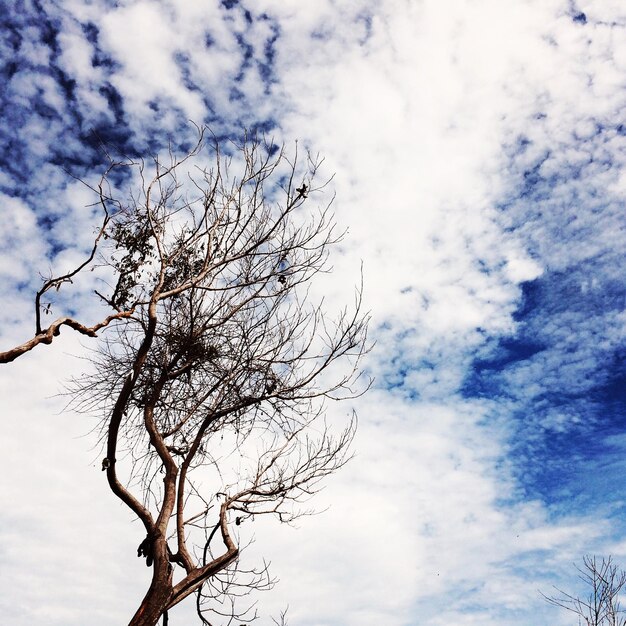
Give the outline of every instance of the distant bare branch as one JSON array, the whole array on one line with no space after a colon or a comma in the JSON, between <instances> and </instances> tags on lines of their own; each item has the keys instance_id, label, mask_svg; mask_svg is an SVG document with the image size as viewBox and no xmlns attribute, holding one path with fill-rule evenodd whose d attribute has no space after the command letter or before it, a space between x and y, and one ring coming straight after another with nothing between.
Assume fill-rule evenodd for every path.
<instances>
[{"instance_id":1,"label":"distant bare branch","mask_svg":"<svg viewBox=\"0 0 626 626\"><path fill-rule=\"evenodd\" d=\"M603 558L599 561L596 556L583 556L583 567L576 567L579 573L578 577L589 591L587 596L581 597L556 588L557 595L548 596L541 594L547 602L575 614L585 626L626 626L626 611L621 608L620 598L626 584L626 572L613 563L612 557Z\"/></svg>"}]
</instances>

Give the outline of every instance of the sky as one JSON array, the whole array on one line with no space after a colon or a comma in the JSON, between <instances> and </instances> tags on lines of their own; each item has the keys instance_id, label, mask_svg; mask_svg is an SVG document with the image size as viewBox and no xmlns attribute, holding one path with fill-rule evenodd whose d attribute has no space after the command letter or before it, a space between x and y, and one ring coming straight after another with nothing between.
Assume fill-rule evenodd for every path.
<instances>
[{"instance_id":1,"label":"sky","mask_svg":"<svg viewBox=\"0 0 626 626\"><path fill-rule=\"evenodd\" d=\"M331 306L342 301L363 272L374 347L365 364L376 384L355 406L360 420L353 461L330 481L315 503L324 514L301 520L295 528L259 524L246 558L267 557L279 584L258 599L262 625L288 605L291 626L470 626L563 626L572 622L540 597L554 585L576 590L575 564L586 554L610 554L626 567L625 257L626 233L626 5L620 0L319 0L308 4L291 0L116 0L4 1L0 15L2 74L0 133L0 350L30 338L34 328L32 296L49 268L66 268L88 249L98 215L89 191L75 179L97 180L104 167L103 142L128 155L150 155L191 140L195 124L206 124L219 136L238 136L246 127L320 152L333 179L336 218L349 235L333 255L334 272L320 285ZM148 569L134 557L142 529L108 491L101 473L89 417L65 410L62 382L83 370L84 342L66 331L52 345L35 350L0 371L3 432L0 442L0 610L5 624L66 626L126 624L148 586ZM89 283L77 283L68 310L90 315ZM171 625L192 623L192 607L181 606L171 613Z\"/></svg>"}]
</instances>

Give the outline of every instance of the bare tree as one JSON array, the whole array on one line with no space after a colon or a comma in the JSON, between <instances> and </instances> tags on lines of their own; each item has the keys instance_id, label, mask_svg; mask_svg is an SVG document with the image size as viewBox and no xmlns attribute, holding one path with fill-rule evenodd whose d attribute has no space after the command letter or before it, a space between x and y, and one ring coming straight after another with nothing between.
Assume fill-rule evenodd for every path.
<instances>
[{"instance_id":1,"label":"bare tree","mask_svg":"<svg viewBox=\"0 0 626 626\"><path fill-rule=\"evenodd\" d=\"M583 566L576 568L579 572L578 576L588 589L588 596L582 597L568 593L557 588L557 595L550 596L542 595L551 604L565 609L578 616L578 624L588 626L626 626L626 618L625 613L620 604L620 596L626 584L626 572L615 565L610 556L599 561L596 556L584 556L583 561Z\"/></svg>"},{"instance_id":2,"label":"bare tree","mask_svg":"<svg viewBox=\"0 0 626 626\"><path fill-rule=\"evenodd\" d=\"M315 183L319 163L308 154L304 163L271 145L250 138L224 155L217 140L205 143L202 135L196 148L180 159L170 152L167 161L113 163L96 189L105 216L88 260L73 272L46 281L36 297L37 325L34 339L0 356L7 363L40 343L50 342L63 324L90 336L102 330L89 373L69 384L75 409L100 416L98 430L106 454L102 463L111 491L137 515L146 530L137 552L152 569L152 583L129 625L146 626L167 618L167 611L193 593L202 623L252 621L255 612L239 611L233 601L239 594L273 586L266 565L245 571L240 563L239 527L267 514L287 523L310 511L301 505L319 489L320 481L346 463L355 427L355 416L338 428L326 421L325 400L355 397L368 386L360 381L359 360L366 349L367 316L362 313L361 288L355 289L354 304L331 318L311 295L311 280L328 269L328 249L339 240L328 203L310 212L303 207L325 188ZM42 295L65 284L92 263L109 274L109 287L95 291L111 313L91 328L63 316L45 330L40 325ZM140 190L123 203L111 190L109 174L120 166L132 169ZM210 168L195 166L208 149L212 152Z\"/></svg>"}]
</instances>

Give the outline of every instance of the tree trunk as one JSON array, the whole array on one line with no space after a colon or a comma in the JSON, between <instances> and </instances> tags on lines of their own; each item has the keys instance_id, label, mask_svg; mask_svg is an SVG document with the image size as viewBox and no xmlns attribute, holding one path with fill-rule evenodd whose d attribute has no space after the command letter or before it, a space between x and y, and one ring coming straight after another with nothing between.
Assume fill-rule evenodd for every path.
<instances>
[{"instance_id":1,"label":"tree trunk","mask_svg":"<svg viewBox=\"0 0 626 626\"><path fill-rule=\"evenodd\" d=\"M139 608L130 622L128 626L156 626L172 597L173 590L172 585L172 567L168 559L166 541L161 537L154 541L154 560L152 581L150 587Z\"/></svg>"}]
</instances>

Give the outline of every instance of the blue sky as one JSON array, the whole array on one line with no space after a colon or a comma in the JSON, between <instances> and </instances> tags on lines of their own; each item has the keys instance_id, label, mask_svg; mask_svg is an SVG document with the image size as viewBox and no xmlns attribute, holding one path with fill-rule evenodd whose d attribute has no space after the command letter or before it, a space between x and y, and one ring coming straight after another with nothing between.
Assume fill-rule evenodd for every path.
<instances>
[{"instance_id":1,"label":"blue sky","mask_svg":"<svg viewBox=\"0 0 626 626\"><path fill-rule=\"evenodd\" d=\"M4 4L1 30L0 208L4 226L0 234L1 343L7 347L30 335L33 291L49 268L69 267L86 250L98 216L89 192L71 176L97 181L103 167L103 143L128 156L154 154L171 144L184 150L195 135L190 121L209 125L218 136L237 136L245 128L260 129L289 144L295 140L325 154L328 173L334 173L337 219L349 232L319 290L337 307L364 264L365 288L376 346L366 363L377 384L356 406L360 417L355 460L329 484L318 504L329 512L301 523L297 530L259 526L250 559L267 554L282 583L259 601L266 622L288 603L293 626L471 624L513 626L568 623L536 591L575 584L572 563L587 553L610 554L626 565L625 412L626 89L626 10L619 0L411 0L298 2L42 0ZM11 506L0 514L0 610L14 624L122 624L143 593L145 573L133 558L135 526L103 487L86 418L65 413L57 393L64 377L81 371L79 340L64 332L62 341L3 369L0 381L7 425L0 456L5 478L0 494ZM88 281L79 282L65 306L88 317L97 314Z\"/></svg>"}]
</instances>

